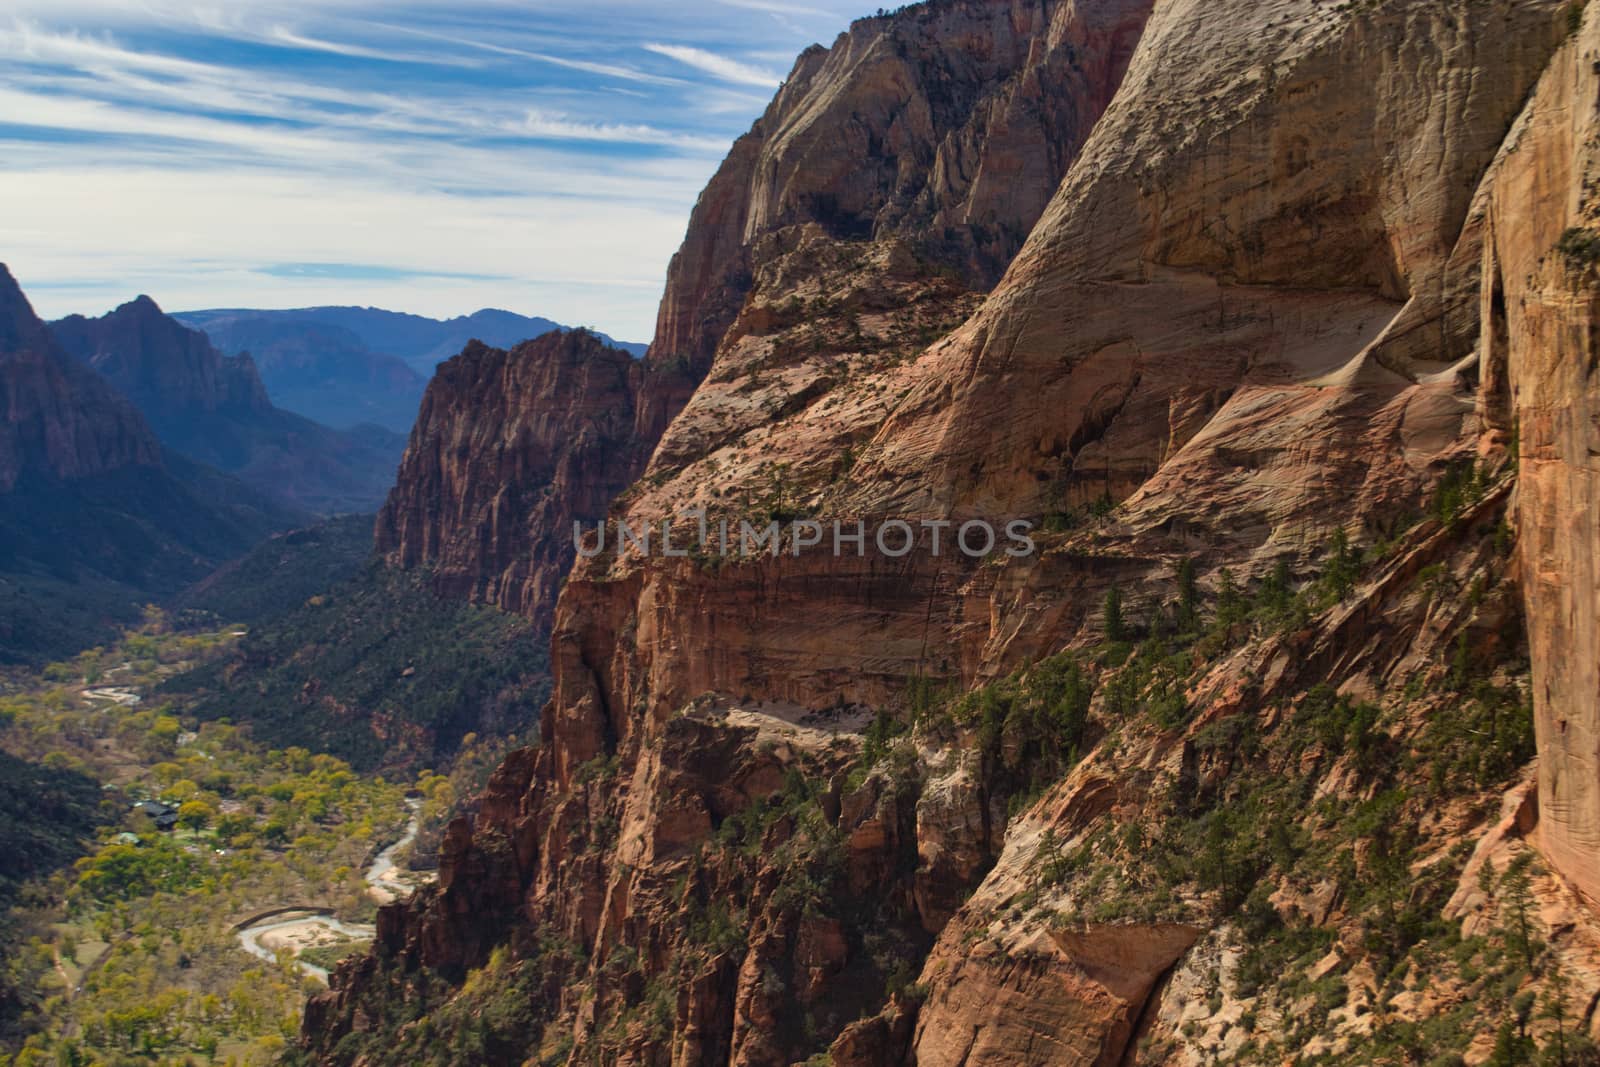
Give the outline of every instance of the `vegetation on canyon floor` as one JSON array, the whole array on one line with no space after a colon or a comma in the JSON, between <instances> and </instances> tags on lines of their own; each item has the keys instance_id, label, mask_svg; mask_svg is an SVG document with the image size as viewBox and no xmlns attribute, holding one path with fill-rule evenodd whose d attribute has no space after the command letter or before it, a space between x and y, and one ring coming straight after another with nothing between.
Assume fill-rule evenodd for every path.
<instances>
[{"instance_id":1,"label":"vegetation on canyon floor","mask_svg":"<svg viewBox=\"0 0 1600 1067\"><path fill-rule=\"evenodd\" d=\"M431 590L427 573L399 573L374 562L352 579L312 595L291 610L269 617L243 637L231 654L210 659L164 682L163 692L187 698L199 716L249 721L261 741L277 745L297 745L334 754L362 769L455 755L468 735L514 734L531 724L548 693L548 642L526 619L441 597Z\"/></svg>"},{"instance_id":2,"label":"vegetation on canyon floor","mask_svg":"<svg viewBox=\"0 0 1600 1067\"><path fill-rule=\"evenodd\" d=\"M155 612L117 644L8 679L0 704L0 747L7 771L0 785L0 842L33 862L28 870L8 862L1 923L0 1061L17 1065L269 1063L294 1039L305 995L316 985L283 959L271 964L243 952L233 925L255 913L293 903L330 908L343 920L370 921L375 906L364 890L361 868L379 846L399 836L406 784L360 773L338 758L296 747L272 748L254 739L251 729L213 714L202 722L184 702L148 696L166 678L230 651L233 631L177 631ZM425 773L417 782L427 808L447 809L455 796L449 778ZM163 832L134 804L160 800L177 812L178 827ZM343 943L311 951L307 960L326 964L363 946Z\"/></svg>"}]
</instances>

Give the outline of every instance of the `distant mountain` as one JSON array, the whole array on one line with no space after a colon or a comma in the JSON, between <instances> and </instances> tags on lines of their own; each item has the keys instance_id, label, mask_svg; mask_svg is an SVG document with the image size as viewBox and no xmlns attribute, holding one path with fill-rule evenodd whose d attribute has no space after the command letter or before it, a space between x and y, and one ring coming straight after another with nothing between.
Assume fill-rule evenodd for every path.
<instances>
[{"instance_id":1,"label":"distant mountain","mask_svg":"<svg viewBox=\"0 0 1600 1067\"><path fill-rule=\"evenodd\" d=\"M143 296L96 320L74 315L48 327L63 349L87 364L134 402L165 445L191 459L227 472L299 509L320 514L374 511L385 497L404 448L403 436L371 424L340 432L274 406L250 356L223 357L205 335L164 314L151 298Z\"/></svg>"},{"instance_id":2,"label":"distant mountain","mask_svg":"<svg viewBox=\"0 0 1600 1067\"><path fill-rule=\"evenodd\" d=\"M215 310L178 313L177 319L209 333L214 323L226 323L231 330L246 320L304 323L347 330L372 351L399 358L425 377L431 377L437 364L459 353L470 340L479 340L492 347L509 348L522 341L569 327L541 317L529 317L498 309L483 309L471 315L442 320L372 308L334 306L280 311ZM619 343L600 333L599 338L636 356L644 355L647 344ZM213 342L231 353L241 350L213 336Z\"/></svg>"},{"instance_id":3,"label":"distant mountain","mask_svg":"<svg viewBox=\"0 0 1600 1067\"><path fill-rule=\"evenodd\" d=\"M276 530L301 522L305 516L230 478L166 449L132 402L97 373L67 353L38 318L9 271L0 264L0 662L32 661L102 640L112 625L136 617L141 604L176 592Z\"/></svg>"},{"instance_id":4,"label":"distant mountain","mask_svg":"<svg viewBox=\"0 0 1600 1067\"><path fill-rule=\"evenodd\" d=\"M250 354L273 401L285 409L341 430L369 422L404 435L411 430L427 378L398 357L374 350L358 334L344 327L310 319L247 311L208 319L209 313L177 318L205 331L212 344L225 353L236 356Z\"/></svg>"}]
</instances>

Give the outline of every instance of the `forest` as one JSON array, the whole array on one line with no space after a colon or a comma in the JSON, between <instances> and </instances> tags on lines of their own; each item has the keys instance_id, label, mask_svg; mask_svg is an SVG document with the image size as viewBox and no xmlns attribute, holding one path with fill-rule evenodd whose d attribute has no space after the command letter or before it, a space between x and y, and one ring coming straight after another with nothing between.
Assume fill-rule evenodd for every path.
<instances>
[{"instance_id":1,"label":"forest","mask_svg":"<svg viewBox=\"0 0 1600 1067\"><path fill-rule=\"evenodd\" d=\"M303 999L319 982L296 966L291 948L269 962L244 952L235 928L254 914L292 904L325 909L341 923L369 923L377 907L361 873L376 852L401 836L410 795L435 827L454 807L456 780L424 770L408 780L361 773L334 755L258 742L249 726L215 714L201 721L183 700L156 695L163 681L230 652L242 637L240 630L182 631L153 609L116 644L6 678L0 708L0 847L27 860L0 885L0 1064L257 1064L276 1059L296 1031ZM352 940L308 947L306 961L325 966L362 945ZM177 827L163 832L139 804L152 800L177 812Z\"/></svg>"}]
</instances>

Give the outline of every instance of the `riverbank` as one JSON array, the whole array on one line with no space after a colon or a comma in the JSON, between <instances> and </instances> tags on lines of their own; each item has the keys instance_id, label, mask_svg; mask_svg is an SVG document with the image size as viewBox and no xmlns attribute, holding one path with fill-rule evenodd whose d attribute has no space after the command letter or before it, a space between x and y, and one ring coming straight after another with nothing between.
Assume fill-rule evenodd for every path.
<instances>
[{"instance_id":1,"label":"riverbank","mask_svg":"<svg viewBox=\"0 0 1600 1067\"><path fill-rule=\"evenodd\" d=\"M327 969L299 958L307 950L335 944L369 941L375 936L375 927L369 924L346 923L334 917L331 908L293 908L287 911L278 911L238 929L237 938L242 949L265 961L276 962L283 953L289 953L298 971L327 984L329 973ZM403 835L378 853L365 871L366 893L380 905L398 900L434 877L401 870L396 861L397 855L414 842L420 829L421 800L408 797L405 802L410 817Z\"/></svg>"}]
</instances>

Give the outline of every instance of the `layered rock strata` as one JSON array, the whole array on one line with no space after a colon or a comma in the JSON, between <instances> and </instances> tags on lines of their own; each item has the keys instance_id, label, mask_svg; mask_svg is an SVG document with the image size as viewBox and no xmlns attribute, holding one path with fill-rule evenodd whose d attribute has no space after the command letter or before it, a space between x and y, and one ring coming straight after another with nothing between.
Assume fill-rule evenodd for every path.
<instances>
[{"instance_id":1,"label":"layered rock strata","mask_svg":"<svg viewBox=\"0 0 1600 1067\"><path fill-rule=\"evenodd\" d=\"M1596 18L1566 4L1156 2L1149 13L1065 3L1035 25L1029 55L1106 16L1138 38L1126 74L992 293L981 240L928 241L938 213L817 200L737 178L775 145L805 146L767 114L706 191L669 284L652 360L671 355L698 382L611 513L637 526L696 508L716 518L1038 522L1040 552L1011 562L790 555L757 561L673 560L622 550L578 562L555 611L556 688L537 750L510 763L475 824L455 827L448 884L388 913L378 954L344 971L308 1016L306 1047L331 1061L364 1019L378 990L400 990L447 1014L484 1003L448 983L470 969L518 997L541 1044L505 1052L623 1063L788 1063L829 1049L836 1064L1091 1064L1273 1060L1301 1048L1362 1059L1385 1037L1370 1015L1417 1024L1487 995L1466 966L1427 988L1416 924L1450 916L1499 932L1526 891L1561 916L1562 879L1593 893L1595 708L1588 333L1594 238L1584 236ZM865 73L862 33L893 43L935 25L942 45L917 63L935 71L971 46L957 12L1017 21L1023 6L931 4L860 24L830 51L806 54L773 109L804 95L823 116ZM1523 606L1540 753L1538 807L1495 831L1503 860L1539 842L1554 871L1528 890L1460 865L1531 751L1519 736ZM1279 963L1307 981L1337 980L1348 1011L1307 1010L1287 971L1263 977L1248 935L1328 953ZM1557 999L1579 1005L1600 986L1584 937L1547 925L1550 950L1585 977ZM1174 651L1167 639L1199 589L1217 602L1217 633ZM1244 588L1259 607L1228 624L1221 612ZM863 142L854 161L900 159L881 139ZM892 961L919 960L911 985L892 979ZM425 1047L421 1031L401 1023L383 1031ZM1124 628L1166 652L1128 651ZM1045 713L1023 698L1050 678Z\"/></svg>"}]
</instances>

